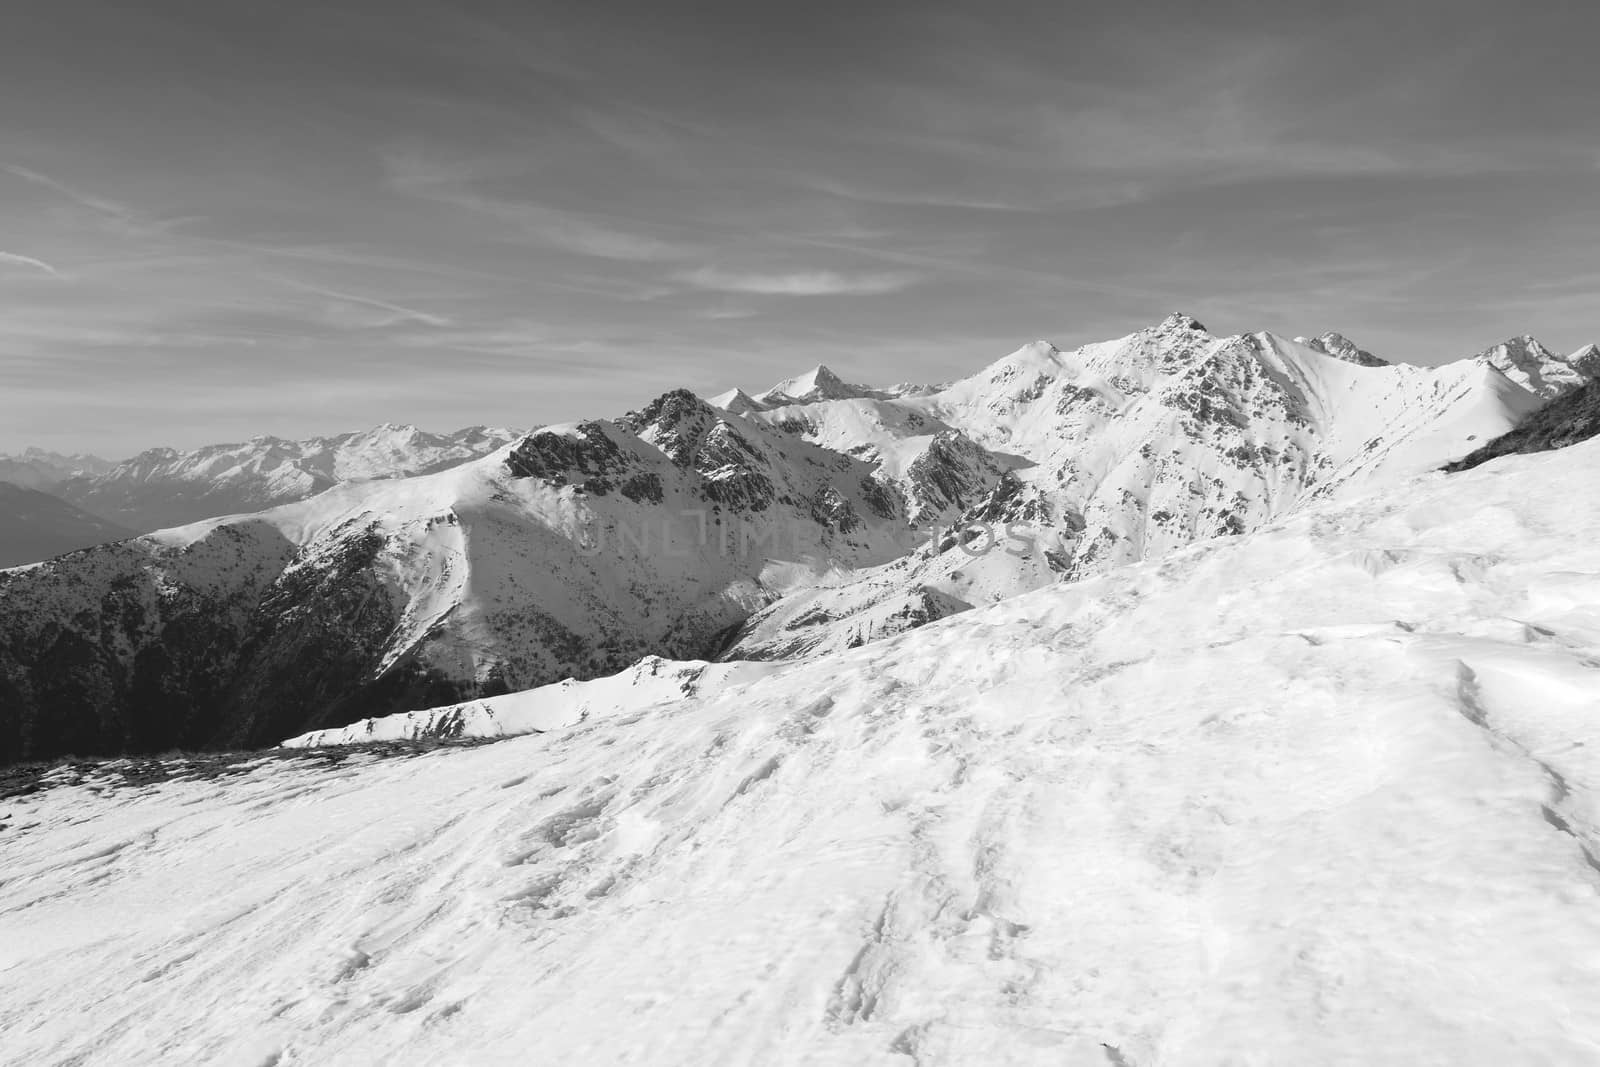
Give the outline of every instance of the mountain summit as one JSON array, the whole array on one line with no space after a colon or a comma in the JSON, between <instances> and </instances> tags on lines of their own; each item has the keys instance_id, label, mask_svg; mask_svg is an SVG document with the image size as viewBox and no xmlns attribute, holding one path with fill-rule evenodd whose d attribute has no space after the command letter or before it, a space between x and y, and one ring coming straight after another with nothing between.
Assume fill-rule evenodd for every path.
<instances>
[{"instance_id":1,"label":"mountain summit","mask_svg":"<svg viewBox=\"0 0 1600 1067\"><path fill-rule=\"evenodd\" d=\"M1530 335L1520 335L1487 349L1474 358L1504 373L1509 379L1544 400L1550 400L1580 386L1594 374L1596 361L1588 357L1588 350L1581 350L1573 357L1583 361L1585 369L1581 369L1570 360L1554 353Z\"/></svg>"},{"instance_id":2,"label":"mountain summit","mask_svg":"<svg viewBox=\"0 0 1600 1067\"><path fill-rule=\"evenodd\" d=\"M1334 332L1329 332L1314 338L1296 337L1295 342L1323 353L1359 366L1378 367L1389 365L1386 361L1359 347L1341 334Z\"/></svg>"}]
</instances>

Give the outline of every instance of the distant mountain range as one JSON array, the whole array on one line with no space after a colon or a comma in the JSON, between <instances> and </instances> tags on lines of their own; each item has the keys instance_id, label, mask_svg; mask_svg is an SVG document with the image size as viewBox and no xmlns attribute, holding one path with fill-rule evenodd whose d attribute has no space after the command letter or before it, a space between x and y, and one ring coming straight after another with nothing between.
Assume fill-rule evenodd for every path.
<instances>
[{"instance_id":1,"label":"distant mountain range","mask_svg":"<svg viewBox=\"0 0 1600 1067\"><path fill-rule=\"evenodd\" d=\"M1162 557L1193 542L1255 530L1318 500L1354 494L1437 468L1504 434L1592 369L1591 349L1560 358L1523 338L1437 369L1386 363L1335 333L1298 343L1266 332L1219 338L1178 314L1143 331L1068 352L1038 341L955 383L880 388L849 383L823 366L753 395L733 389L708 401L679 389L619 418L551 426L523 436L479 429L441 438L399 427L297 443L266 439L185 454L157 451L62 486L63 495L139 529L168 517L210 514L205 520L0 575L0 757L262 744L375 716L469 702L563 681L612 675L652 655L679 660L766 660L850 648L1045 585Z\"/></svg>"},{"instance_id":2,"label":"distant mountain range","mask_svg":"<svg viewBox=\"0 0 1600 1067\"><path fill-rule=\"evenodd\" d=\"M0 458L0 481L50 494L59 500L48 523L11 513L0 513L0 540L16 546L3 565L36 562L75 549L213 517L251 512L307 498L338 484L432 472L483 455L520 437L518 431L474 427L447 434L431 434L411 426L384 425L365 431L293 441L267 436L240 443L214 445L192 450L151 449L119 464L88 455L66 456L37 449ZM40 516L48 506L36 500L31 505Z\"/></svg>"},{"instance_id":3,"label":"distant mountain range","mask_svg":"<svg viewBox=\"0 0 1600 1067\"><path fill-rule=\"evenodd\" d=\"M75 505L143 533L222 515L251 512L307 498L341 483L430 473L485 454L521 436L516 431L478 426L446 434L428 433L413 426L386 424L369 430L295 441L267 436L184 451L167 448L151 449L104 470L64 479L48 489Z\"/></svg>"},{"instance_id":4,"label":"distant mountain range","mask_svg":"<svg viewBox=\"0 0 1600 1067\"><path fill-rule=\"evenodd\" d=\"M24 452L14 455L0 455L0 481L28 489L40 489L48 491L71 478L92 477L108 472L116 465L111 461L87 454L67 455L29 447Z\"/></svg>"}]
</instances>

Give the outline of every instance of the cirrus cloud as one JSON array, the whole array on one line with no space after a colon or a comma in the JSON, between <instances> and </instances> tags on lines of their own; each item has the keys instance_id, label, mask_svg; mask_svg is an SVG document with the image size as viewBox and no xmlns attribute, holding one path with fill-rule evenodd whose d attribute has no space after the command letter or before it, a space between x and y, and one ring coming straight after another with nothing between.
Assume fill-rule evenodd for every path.
<instances>
[{"instance_id":1,"label":"cirrus cloud","mask_svg":"<svg viewBox=\"0 0 1600 1067\"><path fill-rule=\"evenodd\" d=\"M826 270L779 273L740 272L711 267L705 267L679 274L678 280L696 287L713 291L760 295L804 296L851 295L879 295L901 291L917 283L921 276L907 272L848 273Z\"/></svg>"},{"instance_id":2,"label":"cirrus cloud","mask_svg":"<svg viewBox=\"0 0 1600 1067\"><path fill-rule=\"evenodd\" d=\"M33 257L4 251L0 251L0 264L10 264L22 266L54 276L59 276L59 271L49 263Z\"/></svg>"}]
</instances>

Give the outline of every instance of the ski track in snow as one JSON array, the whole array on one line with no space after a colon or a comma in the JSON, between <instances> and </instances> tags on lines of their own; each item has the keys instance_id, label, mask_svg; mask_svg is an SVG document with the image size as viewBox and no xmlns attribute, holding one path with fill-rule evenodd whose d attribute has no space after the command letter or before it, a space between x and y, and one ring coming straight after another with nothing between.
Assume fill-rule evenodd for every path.
<instances>
[{"instance_id":1,"label":"ski track in snow","mask_svg":"<svg viewBox=\"0 0 1600 1067\"><path fill-rule=\"evenodd\" d=\"M1600 1061L1600 509L1592 491L1600 442L1416 482L1082 582L1040 591L817 662L799 663L714 692L487 746L320 770L271 761L233 778L129 788L61 787L0 804L0 1060L7 1063L692 1064L1580 1064Z\"/></svg>"}]
</instances>

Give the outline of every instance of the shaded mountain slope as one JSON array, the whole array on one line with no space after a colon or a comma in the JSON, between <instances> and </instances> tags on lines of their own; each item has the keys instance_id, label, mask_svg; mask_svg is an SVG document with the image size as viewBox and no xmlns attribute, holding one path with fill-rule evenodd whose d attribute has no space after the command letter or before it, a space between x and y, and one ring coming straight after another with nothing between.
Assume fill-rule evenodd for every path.
<instances>
[{"instance_id":1,"label":"shaded mountain slope","mask_svg":"<svg viewBox=\"0 0 1600 1067\"><path fill-rule=\"evenodd\" d=\"M1443 468L1450 473L1467 470L1504 455L1529 453L1567 447L1595 436L1600 430L1600 381L1591 379L1584 385L1560 396L1528 416L1513 429Z\"/></svg>"},{"instance_id":2,"label":"shaded mountain slope","mask_svg":"<svg viewBox=\"0 0 1600 1067\"><path fill-rule=\"evenodd\" d=\"M0 481L0 568L41 561L67 552L134 536L134 532L102 519L47 493Z\"/></svg>"}]
</instances>

